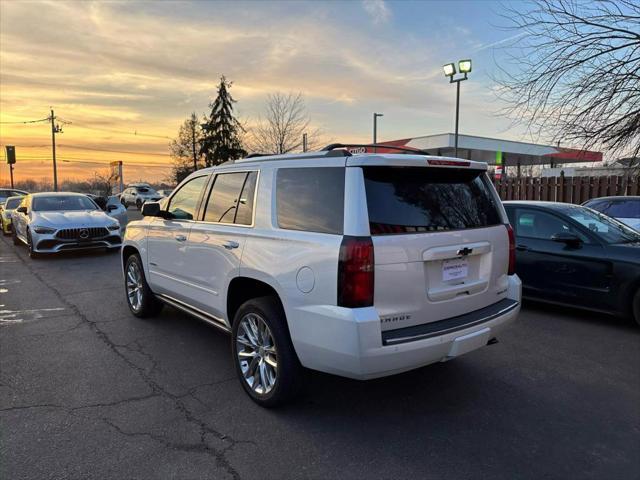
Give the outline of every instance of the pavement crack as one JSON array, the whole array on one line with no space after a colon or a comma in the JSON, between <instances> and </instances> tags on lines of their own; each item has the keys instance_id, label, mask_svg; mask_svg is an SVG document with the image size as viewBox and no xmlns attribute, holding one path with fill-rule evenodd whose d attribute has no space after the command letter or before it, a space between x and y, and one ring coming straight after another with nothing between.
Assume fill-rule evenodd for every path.
<instances>
[{"instance_id":1,"label":"pavement crack","mask_svg":"<svg viewBox=\"0 0 640 480\"><path fill-rule=\"evenodd\" d=\"M59 290L48 282L36 269L21 256L17 254L19 260L35 278L52 291L55 297L83 322L85 322L103 343L130 368L135 371L151 390L149 396L160 396L170 399L186 421L195 425L200 429L201 442L198 446L175 444L164 438L156 436L158 441L164 442L168 445L174 445L185 451L204 451L215 457L217 465L225 470L235 479L240 479L239 474L230 463L224 454L230 449L228 447L219 451L209 446L206 441L206 433L218 439L230 443L232 447L237 441L209 426L205 421L198 418L185 404L182 399L186 396L195 397L190 393L181 396L173 394L164 388L150 376L146 369L138 365L124 354L121 349L132 349L127 345L120 345L111 340L105 331L100 328L99 324L86 316L77 305L65 298ZM127 434L107 420L102 419L123 434ZM132 436L146 435L153 439L152 434L142 433L137 434L133 432ZM138 348L142 347L138 341ZM137 340L130 343L136 344ZM158 363L153 359L153 364ZM242 443L249 443L247 440ZM69 408L56 406L60 408Z\"/></svg>"},{"instance_id":2,"label":"pavement crack","mask_svg":"<svg viewBox=\"0 0 640 480\"><path fill-rule=\"evenodd\" d=\"M173 442L168 440L163 436L147 432L133 432L125 430L107 418L103 417L99 419L115 430L120 434L127 437L145 437L161 444L171 450L192 453L200 453L208 455L214 458L218 467L224 468L227 472L231 474L234 479L241 480L238 472L233 469L225 457L225 453L229 448L219 451L209 446L205 437L207 432L203 429L200 436L200 442L196 443L191 443Z\"/></svg>"},{"instance_id":3,"label":"pavement crack","mask_svg":"<svg viewBox=\"0 0 640 480\"><path fill-rule=\"evenodd\" d=\"M24 410L41 408L45 408L68 409L67 407L61 405L51 404L36 404L32 405L29 405L9 407L2 409L0 409L0 413L7 412Z\"/></svg>"}]
</instances>

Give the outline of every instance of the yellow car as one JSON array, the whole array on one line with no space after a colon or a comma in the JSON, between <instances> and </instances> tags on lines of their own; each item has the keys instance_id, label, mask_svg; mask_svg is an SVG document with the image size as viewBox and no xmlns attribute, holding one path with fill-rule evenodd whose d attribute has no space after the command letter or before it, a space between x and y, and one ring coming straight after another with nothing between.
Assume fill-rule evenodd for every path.
<instances>
[{"instance_id":1,"label":"yellow car","mask_svg":"<svg viewBox=\"0 0 640 480\"><path fill-rule=\"evenodd\" d=\"M10 235L12 231L12 223L11 219L12 213L20 204L24 196L11 196L13 197L8 197L3 205L0 205L0 222L3 235Z\"/></svg>"}]
</instances>

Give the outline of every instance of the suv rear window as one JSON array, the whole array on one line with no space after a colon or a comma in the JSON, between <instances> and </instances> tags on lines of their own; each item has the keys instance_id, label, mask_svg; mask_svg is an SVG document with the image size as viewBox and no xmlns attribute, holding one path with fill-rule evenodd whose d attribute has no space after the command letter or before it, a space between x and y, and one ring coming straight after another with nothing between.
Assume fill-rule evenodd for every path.
<instances>
[{"instance_id":1,"label":"suv rear window","mask_svg":"<svg viewBox=\"0 0 640 480\"><path fill-rule=\"evenodd\" d=\"M276 184L276 198L277 218L279 227L285 229L335 234L342 234L343 228L344 206L344 187L345 167L310 167L308 168L287 168L278 170Z\"/></svg>"},{"instance_id":2,"label":"suv rear window","mask_svg":"<svg viewBox=\"0 0 640 480\"><path fill-rule=\"evenodd\" d=\"M363 167L371 234L377 235L455 230L476 228L502 224L501 216L491 191L491 186L483 173L476 170L445 169L418 167Z\"/></svg>"}]
</instances>

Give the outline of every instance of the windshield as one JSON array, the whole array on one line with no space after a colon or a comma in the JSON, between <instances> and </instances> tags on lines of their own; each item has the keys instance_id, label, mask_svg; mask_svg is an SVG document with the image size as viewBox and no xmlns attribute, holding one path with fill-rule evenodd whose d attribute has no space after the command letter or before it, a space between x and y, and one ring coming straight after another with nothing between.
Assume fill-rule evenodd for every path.
<instances>
[{"instance_id":1,"label":"windshield","mask_svg":"<svg viewBox=\"0 0 640 480\"><path fill-rule=\"evenodd\" d=\"M154 193L156 192L152 189L147 187L136 187L136 191L139 193Z\"/></svg>"},{"instance_id":2,"label":"windshield","mask_svg":"<svg viewBox=\"0 0 640 480\"><path fill-rule=\"evenodd\" d=\"M11 210L17 208L20 203L22 200L22 198L12 198L8 200L7 200L4 206L5 210Z\"/></svg>"},{"instance_id":3,"label":"windshield","mask_svg":"<svg viewBox=\"0 0 640 480\"><path fill-rule=\"evenodd\" d=\"M378 235L454 230L485 227L502 223L500 212L491 192L491 187L483 173L476 170L445 169L416 167L363 167L371 234Z\"/></svg>"},{"instance_id":4,"label":"windshield","mask_svg":"<svg viewBox=\"0 0 640 480\"><path fill-rule=\"evenodd\" d=\"M569 207L564 209L565 214L585 227L606 243L627 243L640 241L640 235L630 228L608 216L594 210L582 207Z\"/></svg>"},{"instance_id":5,"label":"windshield","mask_svg":"<svg viewBox=\"0 0 640 480\"><path fill-rule=\"evenodd\" d=\"M51 196L33 197L32 206L33 211L68 211L91 210L97 210L98 208L96 204L87 197L78 195L70 195L68 196L61 195Z\"/></svg>"}]
</instances>

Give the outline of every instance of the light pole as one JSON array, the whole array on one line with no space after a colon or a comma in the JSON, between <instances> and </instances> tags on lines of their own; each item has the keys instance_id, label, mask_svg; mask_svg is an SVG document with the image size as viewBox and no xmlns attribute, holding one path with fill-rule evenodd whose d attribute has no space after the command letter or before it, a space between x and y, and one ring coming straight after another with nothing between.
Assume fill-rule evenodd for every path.
<instances>
[{"instance_id":1,"label":"light pole","mask_svg":"<svg viewBox=\"0 0 640 480\"><path fill-rule=\"evenodd\" d=\"M385 116L381 113L375 113L374 111L373 116L373 144L376 145L377 143L377 118L380 117ZM374 154L377 150L377 149L374 145Z\"/></svg>"},{"instance_id":2,"label":"light pole","mask_svg":"<svg viewBox=\"0 0 640 480\"><path fill-rule=\"evenodd\" d=\"M454 78L456 74L455 63L450 63L443 66L443 70L446 77L449 77L451 83L456 83L456 105L455 128L455 139L454 156L458 157L458 141L459 117L460 82L468 79L468 74L472 69L472 63L470 59L465 60L460 60L458 63L459 72L465 76Z\"/></svg>"}]
</instances>

